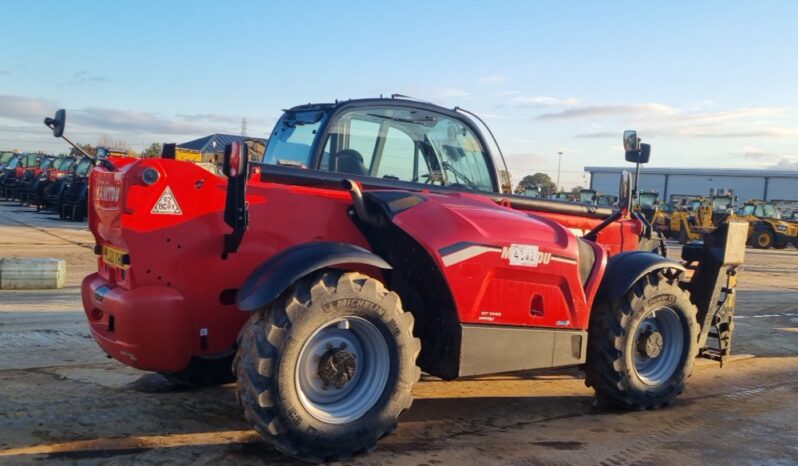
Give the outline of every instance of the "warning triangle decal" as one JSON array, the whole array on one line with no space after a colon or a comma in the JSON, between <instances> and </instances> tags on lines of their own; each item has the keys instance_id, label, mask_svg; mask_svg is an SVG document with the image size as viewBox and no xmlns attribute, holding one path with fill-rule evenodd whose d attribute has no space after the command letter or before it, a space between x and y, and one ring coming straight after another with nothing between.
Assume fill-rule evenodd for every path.
<instances>
[{"instance_id":1,"label":"warning triangle decal","mask_svg":"<svg viewBox=\"0 0 798 466\"><path fill-rule=\"evenodd\" d=\"M182 215L182 211L179 206L174 195L169 186L167 186L154 206L151 213L154 214Z\"/></svg>"}]
</instances>

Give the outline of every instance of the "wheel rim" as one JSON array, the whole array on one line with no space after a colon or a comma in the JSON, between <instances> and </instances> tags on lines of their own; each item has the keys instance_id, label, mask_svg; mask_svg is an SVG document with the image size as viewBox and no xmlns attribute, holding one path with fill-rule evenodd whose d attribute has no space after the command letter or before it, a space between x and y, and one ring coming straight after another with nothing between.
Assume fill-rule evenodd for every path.
<instances>
[{"instance_id":1,"label":"wheel rim","mask_svg":"<svg viewBox=\"0 0 798 466\"><path fill-rule=\"evenodd\" d=\"M758 242L760 246L765 247L769 246L770 242L770 235L767 233L761 233L758 238Z\"/></svg>"},{"instance_id":2,"label":"wheel rim","mask_svg":"<svg viewBox=\"0 0 798 466\"><path fill-rule=\"evenodd\" d=\"M634 368L640 380L648 385L661 385L667 382L678 369L682 362L685 345L685 330L681 319L675 311L666 307L651 310L641 321L635 333L634 346Z\"/></svg>"},{"instance_id":3,"label":"wheel rim","mask_svg":"<svg viewBox=\"0 0 798 466\"><path fill-rule=\"evenodd\" d=\"M334 320L317 330L303 345L296 368L296 384L301 404L314 417L320 421L331 424L341 424L351 422L361 417L376 404L385 389L389 375L390 359L388 345L381 331L371 321L358 317L352 316Z\"/></svg>"}]
</instances>

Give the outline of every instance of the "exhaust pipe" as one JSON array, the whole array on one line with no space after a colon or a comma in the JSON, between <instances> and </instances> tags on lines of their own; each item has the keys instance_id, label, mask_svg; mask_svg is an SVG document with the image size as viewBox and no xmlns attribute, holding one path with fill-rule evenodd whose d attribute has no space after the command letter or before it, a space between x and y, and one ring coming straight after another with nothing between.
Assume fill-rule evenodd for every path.
<instances>
[{"instance_id":1,"label":"exhaust pipe","mask_svg":"<svg viewBox=\"0 0 798 466\"><path fill-rule=\"evenodd\" d=\"M345 178L342 182L343 187L349 192L352 199L355 215L364 223L373 227L381 227L383 224L381 217L370 212L366 208L362 192L357 184L353 181Z\"/></svg>"}]
</instances>

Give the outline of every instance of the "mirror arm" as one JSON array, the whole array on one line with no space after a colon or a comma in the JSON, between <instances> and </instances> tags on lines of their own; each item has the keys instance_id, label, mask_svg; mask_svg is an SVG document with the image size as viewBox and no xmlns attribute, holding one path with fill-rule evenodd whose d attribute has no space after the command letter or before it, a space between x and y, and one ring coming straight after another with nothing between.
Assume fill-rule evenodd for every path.
<instances>
[{"instance_id":1,"label":"mirror arm","mask_svg":"<svg viewBox=\"0 0 798 466\"><path fill-rule=\"evenodd\" d=\"M640 164L639 159L637 163L636 162L635 179L633 189L633 195L631 199L630 197L629 204L627 207L629 211L632 211L632 205L639 205L639 188Z\"/></svg>"},{"instance_id":2,"label":"mirror arm","mask_svg":"<svg viewBox=\"0 0 798 466\"><path fill-rule=\"evenodd\" d=\"M63 139L74 148L80 152L86 157L92 160L96 159L93 157L80 147L74 143L65 136L61 135L60 137ZM45 125L52 130L54 129L54 120L51 118L47 118L43 121Z\"/></svg>"},{"instance_id":3,"label":"mirror arm","mask_svg":"<svg viewBox=\"0 0 798 466\"><path fill-rule=\"evenodd\" d=\"M622 217L623 213L623 209L618 209L612 214L608 217L586 234L582 238L592 241L596 241L598 234L604 229L612 223Z\"/></svg>"}]
</instances>

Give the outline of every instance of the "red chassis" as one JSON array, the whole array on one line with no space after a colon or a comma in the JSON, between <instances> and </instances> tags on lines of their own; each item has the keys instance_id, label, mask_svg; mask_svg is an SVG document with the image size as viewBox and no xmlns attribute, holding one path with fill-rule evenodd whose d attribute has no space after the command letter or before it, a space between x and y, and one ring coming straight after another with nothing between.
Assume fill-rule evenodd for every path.
<instances>
[{"instance_id":1,"label":"red chassis","mask_svg":"<svg viewBox=\"0 0 798 466\"><path fill-rule=\"evenodd\" d=\"M335 185L310 186L270 181L269 171L285 168L263 166L262 180L252 178L247 186L250 226L238 253L221 259L222 236L230 230L222 219L227 181L187 162L158 159L141 160L114 158L115 172L98 166L91 175L89 222L98 246L98 271L83 281L83 302L93 335L104 351L124 363L143 370L169 372L185 369L192 357L222 354L233 349L240 329L251 315L236 308L234 295L254 269L278 253L295 246L313 242L341 242L372 250L371 242L347 213L352 201L348 192ZM637 250L642 223L630 217L611 224L600 233L596 243L578 239L573 231L586 232L601 222L600 218L514 209L507 200L497 203L488 195L421 191L408 194L424 201L393 215L392 221L402 239L420 246L443 274L440 293L452 297L457 323L560 329L584 333L608 256L624 251ZM149 185L142 180L145 169L157 170L157 181ZM364 266L363 272L381 278L381 270ZM513 264L510 254L517 255L522 265ZM366 193L396 192L367 188ZM165 204L171 211L157 210Z\"/></svg>"}]
</instances>

